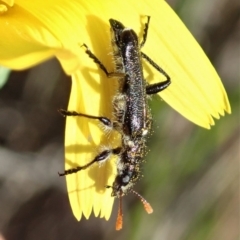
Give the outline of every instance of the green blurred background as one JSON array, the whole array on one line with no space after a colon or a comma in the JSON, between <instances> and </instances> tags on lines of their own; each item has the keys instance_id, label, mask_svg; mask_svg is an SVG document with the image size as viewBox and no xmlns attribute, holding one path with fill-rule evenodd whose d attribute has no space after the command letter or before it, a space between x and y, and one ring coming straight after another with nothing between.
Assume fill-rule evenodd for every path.
<instances>
[{"instance_id":1,"label":"green blurred background","mask_svg":"<svg viewBox=\"0 0 240 240\"><path fill-rule=\"evenodd\" d=\"M93 239L104 240L113 239L146 240L235 240L239 239L239 140L239 118L240 38L240 2L236 0L172 0L168 3L173 7L196 38L218 71L228 94L232 109L232 114L218 120L212 130L201 129L182 117L158 98L154 97L150 104L154 118L154 131L149 143L149 151L144 169L144 177L135 187L151 204L155 212L151 215L146 214L139 200L130 195L124 198L124 229L118 233L114 230L117 211L117 200L109 222L92 217L87 222L84 218L78 223L72 215L67 196L64 178L58 178L57 172L63 168L64 120L57 112L57 108L66 108L70 89L70 81L64 74L56 60L51 60L26 71L11 72L5 84L0 90L0 240L77 239Z\"/></svg>"}]
</instances>

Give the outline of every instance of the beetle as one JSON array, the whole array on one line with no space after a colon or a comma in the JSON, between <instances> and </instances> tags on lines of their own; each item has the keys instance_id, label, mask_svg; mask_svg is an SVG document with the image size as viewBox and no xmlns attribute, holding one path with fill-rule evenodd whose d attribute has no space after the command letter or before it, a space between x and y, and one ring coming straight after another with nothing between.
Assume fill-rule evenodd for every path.
<instances>
[{"instance_id":1,"label":"beetle","mask_svg":"<svg viewBox=\"0 0 240 240\"><path fill-rule=\"evenodd\" d=\"M102 63L91 51L86 44L83 44L86 50L86 54L95 62L108 78L117 77L119 82L119 89L113 99L113 113L112 120L103 116L94 116L83 113L61 109L58 111L64 116L76 116L99 120L105 126L118 131L121 136L121 146L111 149L105 149L86 165L67 170L58 175L62 176L70 174L86 169L96 162L101 163L109 159L111 155L117 155L117 162L116 164L117 174L112 186L105 186L112 189L111 196L120 198L119 210L116 225L116 230L122 229L122 197L130 191L139 197L148 213L153 211L149 203L138 193L133 190L133 188L140 176L141 170L141 163L143 162L146 151L146 141L152 127L152 118L148 103L148 95L155 94L167 88L171 83L170 76L140 49L145 45L147 37L150 20L149 15L145 25L142 42L139 45L138 37L136 33L133 29L125 27L122 23L114 19L110 19L113 52L115 64L115 72L108 72L106 68ZM144 78L143 71L142 58L148 62L158 71L166 77L165 81L160 82L153 84L148 84Z\"/></svg>"}]
</instances>

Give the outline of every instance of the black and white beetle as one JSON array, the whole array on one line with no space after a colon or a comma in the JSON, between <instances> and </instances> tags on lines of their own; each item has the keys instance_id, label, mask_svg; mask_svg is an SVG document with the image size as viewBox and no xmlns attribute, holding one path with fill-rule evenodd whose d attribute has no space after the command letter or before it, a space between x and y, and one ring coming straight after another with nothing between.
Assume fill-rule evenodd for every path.
<instances>
[{"instance_id":1,"label":"black and white beetle","mask_svg":"<svg viewBox=\"0 0 240 240\"><path fill-rule=\"evenodd\" d=\"M62 115L67 116L79 116L99 120L101 123L118 131L121 136L121 146L111 149L104 150L86 165L67 170L63 173L59 173L60 176L71 174L87 168L96 162L103 162L108 159L111 155L117 155L118 159L116 164L117 174L112 186L105 186L112 189L112 196L120 198L120 204L116 227L117 231L122 228L122 214L121 197L130 192L136 194L142 202L147 212L151 213L152 209L149 203L139 194L132 189L140 175L141 164L145 155L146 145L146 139L151 131L152 119L147 100L147 95L155 94L167 88L171 82L170 78L167 73L145 54L140 50L146 42L150 19L149 15L144 30L143 41L139 44L137 35L133 29L127 28L119 21L112 19L109 20L111 27L113 52L115 63L115 72L109 72L101 62L88 48L85 44L86 52L94 61L105 73L109 77L118 77L119 83L119 90L114 97L113 102L114 107L112 120L101 116L94 116L73 111L59 110ZM153 84L147 84L143 75L142 58L147 61L157 70L166 77L165 81Z\"/></svg>"}]
</instances>

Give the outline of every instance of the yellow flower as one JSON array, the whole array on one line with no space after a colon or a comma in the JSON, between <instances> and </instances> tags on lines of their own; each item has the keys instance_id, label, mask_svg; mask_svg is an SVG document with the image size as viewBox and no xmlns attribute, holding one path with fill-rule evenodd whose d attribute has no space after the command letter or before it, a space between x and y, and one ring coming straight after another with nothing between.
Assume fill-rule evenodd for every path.
<instances>
[{"instance_id":1,"label":"yellow flower","mask_svg":"<svg viewBox=\"0 0 240 240\"><path fill-rule=\"evenodd\" d=\"M194 123L209 129L214 123L213 117L218 119L220 115L224 115L224 111L231 113L229 102L223 86L216 72L203 52L181 21L164 0L141 0L137 1L109 0L93 0L89 1L77 0L50 0L46 1L38 0L17 0L15 1L0 1L0 64L15 69L24 69L39 63L53 56L57 57L66 73L72 76L72 89L68 109L96 116L103 116L111 118L111 98L116 90L114 79L108 79L94 62L85 53L85 49L80 47L84 42L109 70L113 70L113 62L109 52L111 52L109 26L108 19L113 18L119 20L126 26L134 29L142 37L143 24L146 20L146 15L151 16L148 38L143 51L164 69L171 76L172 83L169 88L160 93L161 98L177 111ZM84 171L66 176L67 186L71 207L76 218L80 221L82 214L88 219L93 209L94 215L109 219L114 199L111 196L111 189L106 189L105 185L112 185L116 172L115 160L111 158L101 168L96 164ZM84 165L96 157L98 146L111 142L111 146L118 146L120 141L114 134L107 137L99 127L97 120L91 120L81 117L68 117L66 121L65 146L66 169ZM159 73L152 69L152 73L144 72L148 82L153 83L164 79Z\"/></svg>"}]
</instances>

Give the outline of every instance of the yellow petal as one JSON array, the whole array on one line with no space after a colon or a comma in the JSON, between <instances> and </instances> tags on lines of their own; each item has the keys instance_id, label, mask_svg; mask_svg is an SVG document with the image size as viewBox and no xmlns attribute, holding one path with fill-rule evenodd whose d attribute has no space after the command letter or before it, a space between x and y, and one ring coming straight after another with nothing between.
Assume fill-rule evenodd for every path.
<instances>
[{"instance_id":1,"label":"yellow petal","mask_svg":"<svg viewBox=\"0 0 240 240\"><path fill-rule=\"evenodd\" d=\"M111 195L111 190L106 188L107 185L112 185L116 172L115 162L113 158L100 167L96 163L87 169L81 171L76 174L66 175L67 185L70 201L75 217L80 221L82 214L88 219L93 207L93 209L95 216L101 215L99 216L109 219L114 199ZM97 154L101 152L101 146L114 147L118 146L119 142L116 135L114 139L111 135L108 139L100 127L98 120L91 120L81 117L67 117L66 123L65 142L65 151L66 161L65 168L68 169L78 166L82 166L88 163L95 158ZM106 109L111 109L111 102L106 101L111 95L113 88L111 81L103 76L98 74L98 78L92 77L90 69L85 69L86 76L89 81L84 81L82 77L82 73L84 69L81 69L73 75L72 84L72 89L68 109L71 110L96 116L100 116L101 112L101 116L110 117ZM88 56L83 52L83 56L88 60ZM105 97L100 93L106 93ZM110 141L112 145L108 145Z\"/></svg>"},{"instance_id":2,"label":"yellow petal","mask_svg":"<svg viewBox=\"0 0 240 240\"><path fill-rule=\"evenodd\" d=\"M214 123L213 117L219 119L219 115L224 115L224 111L230 113L231 111L226 92L218 75L210 62L196 41L192 36L178 17L168 5L164 1L160 1L159 8L152 8L148 39L142 51L147 54L165 70L170 75L172 82L171 86L167 89L159 94L167 103L184 116L196 124L209 129ZM160 74L154 71L154 79L146 79L153 83L159 81Z\"/></svg>"},{"instance_id":3,"label":"yellow petal","mask_svg":"<svg viewBox=\"0 0 240 240\"><path fill-rule=\"evenodd\" d=\"M3 14L8 11L8 8L13 6L14 4L14 0L2 0L0 3L0 14Z\"/></svg>"},{"instance_id":4,"label":"yellow petal","mask_svg":"<svg viewBox=\"0 0 240 240\"><path fill-rule=\"evenodd\" d=\"M54 49L47 48L47 44L43 44L39 43L41 36L47 41L46 39L54 37L48 32L44 29L40 27L41 25L37 19L36 19L30 14L25 10L17 5L15 5L5 14L0 16L0 30L1 34L0 43L1 50L0 55L0 60L1 64L12 68L19 69L25 68L33 65L50 57L55 53Z\"/></svg>"},{"instance_id":5,"label":"yellow petal","mask_svg":"<svg viewBox=\"0 0 240 240\"><path fill-rule=\"evenodd\" d=\"M4 6L8 5L6 6L11 7L14 5L14 0L1 0L1 3L2 5L7 4Z\"/></svg>"},{"instance_id":6,"label":"yellow petal","mask_svg":"<svg viewBox=\"0 0 240 240\"><path fill-rule=\"evenodd\" d=\"M64 0L55 1L51 0L47 1L32 1L26 0L22 1L18 0L8 11L0 16L0 45L1 49L0 54L0 64L15 69L21 69L30 67L51 57L57 56L62 64L65 71L69 74L76 70L79 65L77 48L79 49L80 36L82 27L84 26L79 23L79 13L81 9L79 9L81 1L71 1L71 2Z\"/></svg>"}]
</instances>

